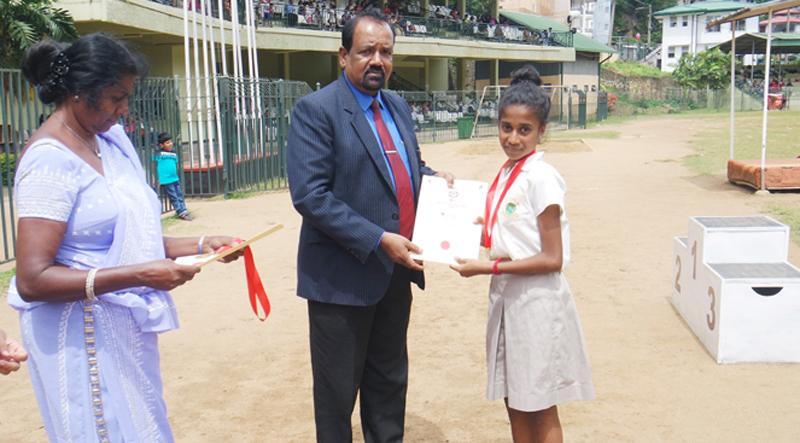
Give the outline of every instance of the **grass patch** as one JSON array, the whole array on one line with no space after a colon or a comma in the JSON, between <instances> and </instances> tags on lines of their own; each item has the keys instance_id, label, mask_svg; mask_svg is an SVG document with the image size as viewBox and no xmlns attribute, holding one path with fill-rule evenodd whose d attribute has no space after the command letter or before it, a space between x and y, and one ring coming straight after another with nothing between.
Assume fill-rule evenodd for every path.
<instances>
[{"instance_id":1,"label":"grass patch","mask_svg":"<svg viewBox=\"0 0 800 443\"><path fill-rule=\"evenodd\" d=\"M5 297L10 283L10 279L14 276L16 272L16 268L11 268L11 269L0 273L0 296Z\"/></svg>"},{"instance_id":2,"label":"grass patch","mask_svg":"<svg viewBox=\"0 0 800 443\"><path fill-rule=\"evenodd\" d=\"M225 199L237 200L238 199L245 199L253 197L264 191L235 191L229 193L225 195Z\"/></svg>"},{"instance_id":3,"label":"grass patch","mask_svg":"<svg viewBox=\"0 0 800 443\"><path fill-rule=\"evenodd\" d=\"M169 229L172 226L181 221L181 219L175 215L173 213L173 215L162 217L161 222L162 230L165 231Z\"/></svg>"},{"instance_id":4,"label":"grass patch","mask_svg":"<svg viewBox=\"0 0 800 443\"><path fill-rule=\"evenodd\" d=\"M616 62L606 63L602 65L604 69L607 69L617 74L632 77L660 78L672 76L671 74L663 72L659 69L651 66L636 62L630 61L614 61Z\"/></svg>"},{"instance_id":5,"label":"grass patch","mask_svg":"<svg viewBox=\"0 0 800 443\"><path fill-rule=\"evenodd\" d=\"M720 114L720 118L709 121L711 127L697 135L691 142L697 154L686 157L685 162L686 166L695 173L702 175L709 175L717 173L724 169L729 157L729 129L727 121L727 114ZM800 155L800 127L797 123L800 119L800 111L769 112L767 143L767 159L793 158ZM761 135L762 113L755 112L737 113L736 118L735 145L735 159L761 159Z\"/></svg>"},{"instance_id":6,"label":"grass patch","mask_svg":"<svg viewBox=\"0 0 800 443\"><path fill-rule=\"evenodd\" d=\"M771 204L767 206L766 211L767 212L783 223L789 226L793 240L796 244L800 244L800 209L795 205L789 205Z\"/></svg>"}]
</instances>

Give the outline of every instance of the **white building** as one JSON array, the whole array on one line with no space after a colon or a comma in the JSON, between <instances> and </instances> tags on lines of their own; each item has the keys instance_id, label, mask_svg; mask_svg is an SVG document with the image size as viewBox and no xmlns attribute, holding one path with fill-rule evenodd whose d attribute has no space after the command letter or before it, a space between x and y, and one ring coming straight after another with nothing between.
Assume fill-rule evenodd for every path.
<instances>
[{"instance_id":1,"label":"white building","mask_svg":"<svg viewBox=\"0 0 800 443\"><path fill-rule=\"evenodd\" d=\"M661 71L671 72L676 68L681 57L685 54L695 54L721 43L731 39L731 24L727 23L706 30L706 24L715 19L747 6L749 2L708 0L681 4L654 13L654 17L662 21L662 32ZM759 20L757 16L736 23L736 36L740 35L746 32L758 32L759 26Z\"/></svg>"},{"instance_id":2,"label":"white building","mask_svg":"<svg viewBox=\"0 0 800 443\"><path fill-rule=\"evenodd\" d=\"M609 44L613 28L613 23L615 0L572 0L570 12L571 26L582 34L590 37L604 44Z\"/></svg>"}]
</instances>

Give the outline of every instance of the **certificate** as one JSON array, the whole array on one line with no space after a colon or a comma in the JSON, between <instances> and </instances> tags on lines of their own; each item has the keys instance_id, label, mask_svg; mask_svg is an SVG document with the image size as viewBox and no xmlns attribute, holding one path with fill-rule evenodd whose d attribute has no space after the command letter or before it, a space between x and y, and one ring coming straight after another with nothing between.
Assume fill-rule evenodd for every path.
<instances>
[{"instance_id":1,"label":"certificate","mask_svg":"<svg viewBox=\"0 0 800 443\"><path fill-rule=\"evenodd\" d=\"M412 242L422 249L422 254L411 254L414 259L450 264L455 264L455 257L479 259L482 225L475 224L475 220L483 214L488 184L479 181L455 180L452 188L448 187L445 179L431 176L423 176Z\"/></svg>"},{"instance_id":2,"label":"certificate","mask_svg":"<svg viewBox=\"0 0 800 443\"><path fill-rule=\"evenodd\" d=\"M178 257L175 260L176 263L182 265L195 265L201 267L218 260L237 251L247 247L251 244L283 228L283 224L278 224L242 242L232 245L228 248L222 248L218 251L204 254Z\"/></svg>"}]
</instances>

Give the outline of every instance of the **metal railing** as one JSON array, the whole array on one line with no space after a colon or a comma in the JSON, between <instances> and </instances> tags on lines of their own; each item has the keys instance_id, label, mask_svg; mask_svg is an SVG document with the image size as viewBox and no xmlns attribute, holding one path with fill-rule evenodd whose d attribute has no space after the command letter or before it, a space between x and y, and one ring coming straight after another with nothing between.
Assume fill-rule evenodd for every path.
<instances>
[{"instance_id":1,"label":"metal railing","mask_svg":"<svg viewBox=\"0 0 800 443\"><path fill-rule=\"evenodd\" d=\"M0 230L2 234L2 248L0 248L0 263L5 263L14 259L16 243L15 208L13 202L14 178L17 158L33 132L46 118L52 112L52 107L43 105L38 99L35 91L23 77L19 70L0 69L0 150L0 172L2 172L2 184L0 184Z\"/></svg>"},{"instance_id":2,"label":"metal railing","mask_svg":"<svg viewBox=\"0 0 800 443\"><path fill-rule=\"evenodd\" d=\"M659 45L648 45L644 42L638 41L631 37L616 36L612 37L611 46L615 49L618 54L620 59L632 61L642 61L653 51L658 48Z\"/></svg>"},{"instance_id":3,"label":"metal railing","mask_svg":"<svg viewBox=\"0 0 800 443\"><path fill-rule=\"evenodd\" d=\"M544 46L558 46L571 47L573 43L573 35L570 31L534 30L512 24L497 24L468 22L425 16L391 15L390 19L398 35L413 37L432 37L446 39L464 39ZM285 7L281 5L280 12L260 13L257 21L261 26L276 27L289 27L333 31L339 31L354 13L341 9L319 9L308 12L286 12Z\"/></svg>"},{"instance_id":4,"label":"metal railing","mask_svg":"<svg viewBox=\"0 0 800 443\"><path fill-rule=\"evenodd\" d=\"M510 23L483 23L446 17L432 16L428 14L420 15L401 15L392 12L388 17L395 27L397 34L413 37L431 37L447 39L465 39L544 46L554 46L573 47L573 33L569 31L553 31L549 29L533 30ZM355 15L355 11L328 7L326 2L318 2L308 5L302 5L279 2L262 3L254 1L254 12L258 26L300 28L339 32L346 22ZM158 3L183 9L184 0L150 0ZM239 0L239 22L244 24L246 15L245 2ZM210 1L208 12L215 17L219 16L217 2ZM188 0L190 10L201 11L200 0ZM224 7L222 16L227 20L231 19L230 7Z\"/></svg>"}]
</instances>

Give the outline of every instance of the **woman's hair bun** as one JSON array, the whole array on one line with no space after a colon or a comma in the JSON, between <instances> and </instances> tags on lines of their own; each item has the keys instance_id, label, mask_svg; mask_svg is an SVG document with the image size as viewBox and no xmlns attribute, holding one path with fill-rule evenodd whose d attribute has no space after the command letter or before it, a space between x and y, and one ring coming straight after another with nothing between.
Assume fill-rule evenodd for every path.
<instances>
[{"instance_id":1,"label":"woman's hair bun","mask_svg":"<svg viewBox=\"0 0 800 443\"><path fill-rule=\"evenodd\" d=\"M63 44L49 40L45 40L33 46L26 50L21 63L21 71L27 80L36 86L40 97L45 104L52 103L65 93L63 83L55 82L52 81L52 72L53 62L58 56L67 46Z\"/></svg>"},{"instance_id":2,"label":"woman's hair bun","mask_svg":"<svg viewBox=\"0 0 800 443\"><path fill-rule=\"evenodd\" d=\"M512 72L511 75L512 79L510 84L513 85L525 82L529 82L534 84L537 86L542 86L542 81L537 69L528 63Z\"/></svg>"}]
</instances>

